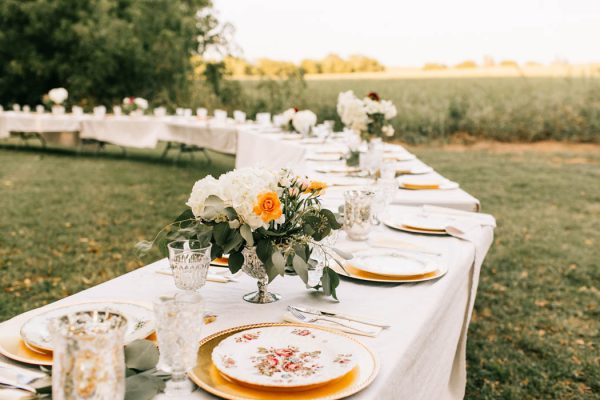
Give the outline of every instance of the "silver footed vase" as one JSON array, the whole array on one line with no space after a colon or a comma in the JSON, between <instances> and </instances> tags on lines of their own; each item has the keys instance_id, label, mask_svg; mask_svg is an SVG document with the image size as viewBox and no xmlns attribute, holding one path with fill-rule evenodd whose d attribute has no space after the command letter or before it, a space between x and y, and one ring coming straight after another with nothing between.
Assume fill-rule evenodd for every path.
<instances>
[{"instance_id":1,"label":"silver footed vase","mask_svg":"<svg viewBox=\"0 0 600 400\"><path fill-rule=\"evenodd\" d=\"M245 247L242 251L244 258L244 262L242 266L242 271L251 277L257 279L258 291L249 293L243 296L243 299L248 302L258 304L265 304L277 301L281 298L281 295L268 292L268 283L269 281L266 269L264 265L257 255L255 247Z\"/></svg>"}]
</instances>

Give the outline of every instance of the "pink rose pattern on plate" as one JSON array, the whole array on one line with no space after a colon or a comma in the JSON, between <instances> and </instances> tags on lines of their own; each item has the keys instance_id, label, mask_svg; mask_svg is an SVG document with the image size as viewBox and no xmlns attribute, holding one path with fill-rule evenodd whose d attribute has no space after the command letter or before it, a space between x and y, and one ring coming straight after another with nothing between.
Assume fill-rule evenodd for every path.
<instances>
[{"instance_id":1,"label":"pink rose pattern on plate","mask_svg":"<svg viewBox=\"0 0 600 400\"><path fill-rule=\"evenodd\" d=\"M296 347L292 346L288 346L284 348L270 348L260 347L257 349L259 354L251 358L258 373L269 377L278 376L275 382L285 382L289 383L293 382L294 378L300 376L304 377L312 375L318 372L323 366L318 362L322 351L302 352Z\"/></svg>"},{"instance_id":2,"label":"pink rose pattern on plate","mask_svg":"<svg viewBox=\"0 0 600 400\"><path fill-rule=\"evenodd\" d=\"M222 358L223 364L225 368L234 368L236 367L236 363L234 359L227 355L223 355Z\"/></svg>"},{"instance_id":3,"label":"pink rose pattern on plate","mask_svg":"<svg viewBox=\"0 0 600 400\"><path fill-rule=\"evenodd\" d=\"M308 329L295 329L291 331L291 333L300 336L310 336L311 338L315 338L315 335Z\"/></svg>"},{"instance_id":4,"label":"pink rose pattern on plate","mask_svg":"<svg viewBox=\"0 0 600 400\"><path fill-rule=\"evenodd\" d=\"M257 331L254 333L245 333L235 338L235 342L238 343L246 343L259 338L261 333L261 331Z\"/></svg>"}]
</instances>

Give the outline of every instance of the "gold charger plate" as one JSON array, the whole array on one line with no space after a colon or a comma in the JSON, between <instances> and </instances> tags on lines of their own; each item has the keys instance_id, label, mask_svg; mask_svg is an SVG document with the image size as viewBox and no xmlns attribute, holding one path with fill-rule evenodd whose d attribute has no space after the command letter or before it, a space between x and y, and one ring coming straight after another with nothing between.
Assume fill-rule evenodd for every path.
<instances>
[{"instance_id":1,"label":"gold charger plate","mask_svg":"<svg viewBox=\"0 0 600 400\"><path fill-rule=\"evenodd\" d=\"M338 274L352 279L372 282L393 283L411 283L428 281L437 279L445 275L448 270L447 266L442 266L435 271L427 274L408 276L389 276L370 273L359 269L347 263L343 269L336 263L331 263L330 267Z\"/></svg>"},{"instance_id":2,"label":"gold charger plate","mask_svg":"<svg viewBox=\"0 0 600 400\"><path fill-rule=\"evenodd\" d=\"M345 398L362 390L371 384L379 370L379 362L371 350L366 346L352 337L331 329L311 325L291 323L261 323L231 328L211 335L202 340L198 352L198 365L188 373L191 380L207 392L228 400L333 400ZM360 364L340 379L314 389L285 391L279 390L266 390L247 385L242 385L233 380L225 378L217 369L212 362L211 356L214 348L224 339L238 332L249 329L272 326L294 326L309 327L313 329L318 329L338 334L358 343L365 350L365 362Z\"/></svg>"},{"instance_id":3,"label":"gold charger plate","mask_svg":"<svg viewBox=\"0 0 600 400\"><path fill-rule=\"evenodd\" d=\"M52 366L53 358L52 352L39 349L34 346L29 346L21 339L20 331L23 323L29 319L31 315L27 314L25 316L17 317L13 320L8 321L0 325L0 354L15 361L33 365ZM113 301L111 300L99 299L73 303L74 304L94 303L100 301ZM156 343L157 339L155 333L153 333L146 338ZM148 306L146 302L131 301L127 300L133 304ZM55 307L60 308L61 306Z\"/></svg>"}]
</instances>

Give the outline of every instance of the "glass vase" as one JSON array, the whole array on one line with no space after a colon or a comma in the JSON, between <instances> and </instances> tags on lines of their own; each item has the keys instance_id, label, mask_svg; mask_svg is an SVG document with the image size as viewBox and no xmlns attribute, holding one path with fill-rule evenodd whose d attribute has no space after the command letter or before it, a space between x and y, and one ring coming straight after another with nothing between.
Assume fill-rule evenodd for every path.
<instances>
[{"instance_id":1,"label":"glass vase","mask_svg":"<svg viewBox=\"0 0 600 400\"><path fill-rule=\"evenodd\" d=\"M123 399L125 395L125 380L124 337L127 324L127 320L119 314L107 311L83 311L64 316L53 321L51 327L52 336L54 347L54 355L52 377L52 399L57 400L112 400Z\"/></svg>"},{"instance_id":2,"label":"glass vase","mask_svg":"<svg viewBox=\"0 0 600 400\"><path fill-rule=\"evenodd\" d=\"M242 251L244 258L244 262L242 266L242 271L251 277L257 279L258 291L249 293L243 296L244 300L251 303L262 304L271 303L277 301L282 297L278 294L268 292L268 284L269 280L265 266L256 254L256 248L252 247L245 247Z\"/></svg>"}]
</instances>

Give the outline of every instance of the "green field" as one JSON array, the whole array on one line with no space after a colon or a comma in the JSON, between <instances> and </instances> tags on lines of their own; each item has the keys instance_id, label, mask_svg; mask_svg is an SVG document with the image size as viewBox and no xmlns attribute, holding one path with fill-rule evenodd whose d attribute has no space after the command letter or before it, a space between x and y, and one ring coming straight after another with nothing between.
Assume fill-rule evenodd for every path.
<instances>
[{"instance_id":1,"label":"green field","mask_svg":"<svg viewBox=\"0 0 600 400\"><path fill-rule=\"evenodd\" d=\"M492 213L499 219L495 242L484 264L468 344L468 399L594 399L600 394L600 244L598 225L600 216L600 153L497 153L485 151L449 152L439 148L414 148L417 155L480 199L486 212ZM182 209L194 181L209 172L201 162L174 164L158 161L158 152L132 152L125 160L116 148L98 157L58 151L13 150L0 147L0 320L16 314L71 294L136 268L152 260L139 261L132 248L139 239L147 238ZM233 167L233 158L214 155L215 162L210 171L217 174Z\"/></svg>"},{"instance_id":2,"label":"green field","mask_svg":"<svg viewBox=\"0 0 600 400\"><path fill-rule=\"evenodd\" d=\"M457 136L462 139L466 136L504 141L521 141L526 142L552 139L557 140L588 142L600 142L600 79L580 77L564 78L457 78L423 79L308 80L306 90L293 89L290 104L283 104L278 108L288 108L295 105L315 111L320 119L337 119L335 110L338 92L352 90L361 97L372 91L376 91L384 98L392 100L398 109L398 116L393 122L397 132L396 137L408 142L419 143L434 140L445 142ZM252 106L259 104L256 81L243 81L242 85L248 94L255 97L251 102ZM263 101L264 107L274 112L282 112L273 105L281 103L280 99L272 95Z\"/></svg>"}]
</instances>

